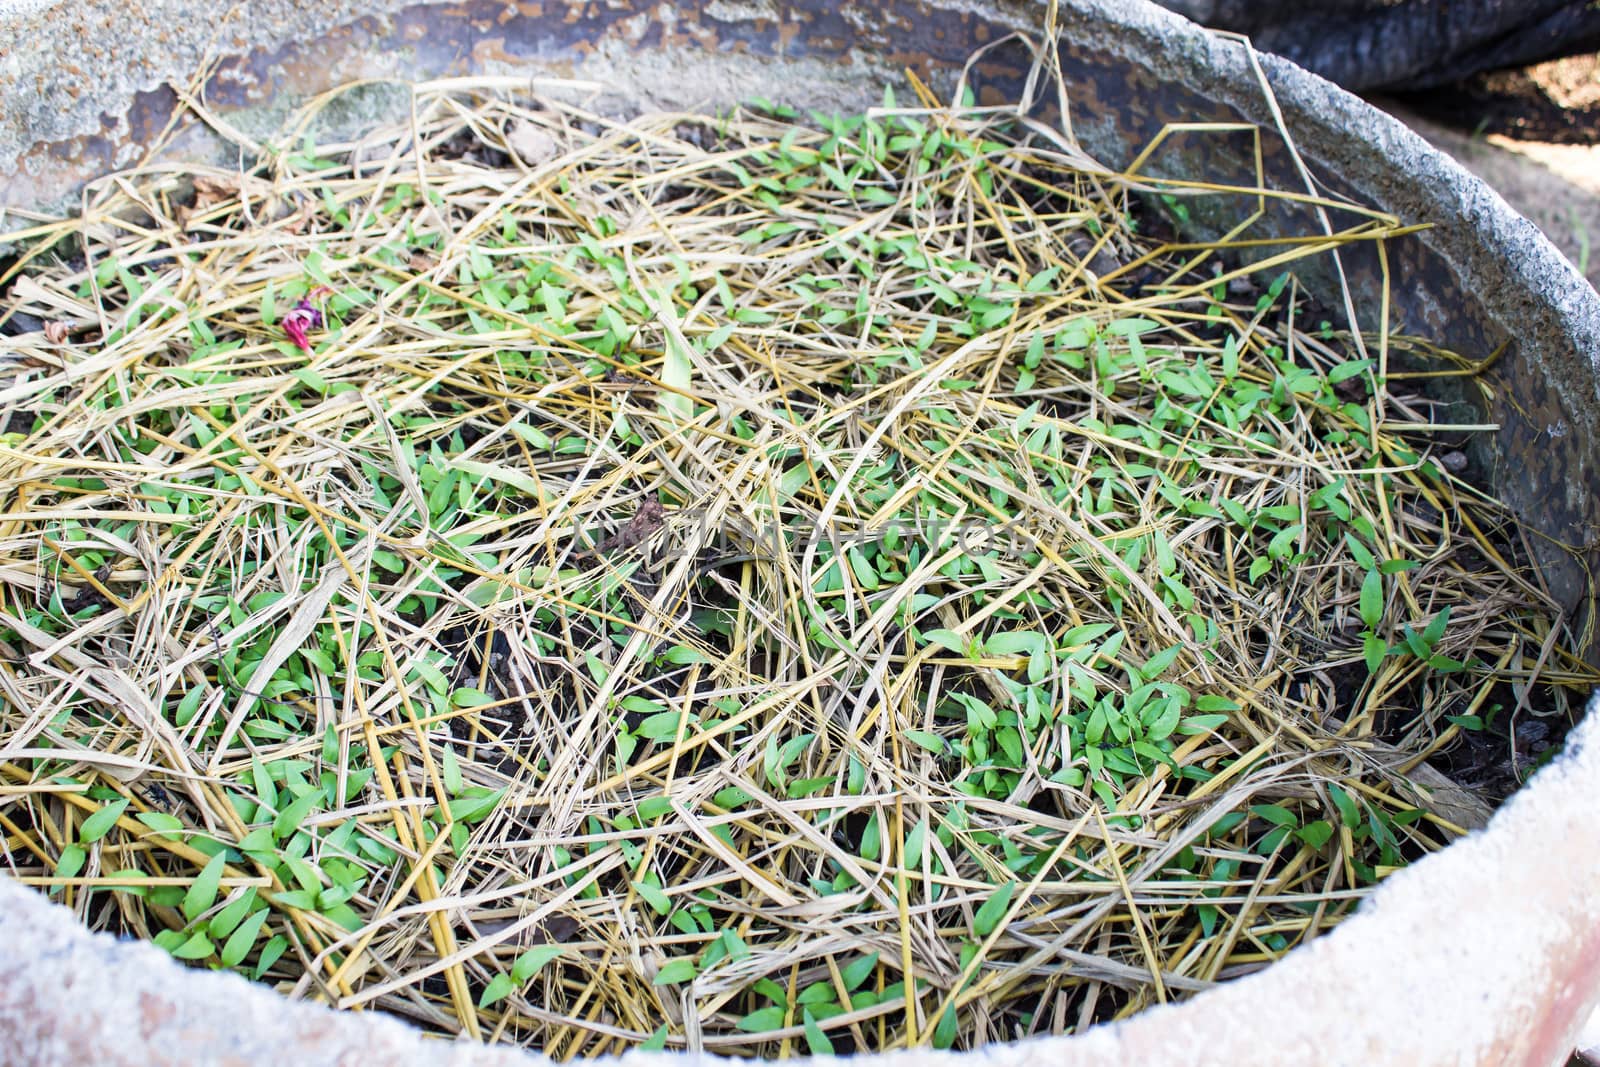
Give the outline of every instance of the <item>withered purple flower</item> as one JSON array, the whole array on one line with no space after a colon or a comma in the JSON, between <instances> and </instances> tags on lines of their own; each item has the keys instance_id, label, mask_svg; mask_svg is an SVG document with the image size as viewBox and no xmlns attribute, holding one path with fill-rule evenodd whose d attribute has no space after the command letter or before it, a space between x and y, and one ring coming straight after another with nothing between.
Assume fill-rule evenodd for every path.
<instances>
[{"instance_id":1,"label":"withered purple flower","mask_svg":"<svg viewBox=\"0 0 1600 1067\"><path fill-rule=\"evenodd\" d=\"M307 353L311 352L312 348L308 335L310 330L323 327L324 321L323 312L312 302L328 292L326 287L318 286L299 301L294 308L284 315L281 325L284 332L295 345Z\"/></svg>"}]
</instances>

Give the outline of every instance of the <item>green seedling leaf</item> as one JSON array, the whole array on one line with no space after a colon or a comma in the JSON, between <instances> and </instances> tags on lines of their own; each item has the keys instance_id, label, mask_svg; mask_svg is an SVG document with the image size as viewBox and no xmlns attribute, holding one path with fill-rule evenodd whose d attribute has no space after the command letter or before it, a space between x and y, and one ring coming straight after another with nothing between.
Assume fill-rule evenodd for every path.
<instances>
[{"instance_id":1,"label":"green seedling leaf","mask_svg":"<svg viewBox=\"0 0 1600 1067\"><path fill-rule=\"evenodd\" d=\"M659 986L680 984L691 981L697 976L697 968L694 960L686 958L679 958L671 960L661 967L653 980L653 984Z\"/></svg>"},{"instance_id":2,"label":"green seedling leaf","mask_svg":"<svg viewBox=\"0 0 1600 1067\"><path fill-rule=\"evenodd\" d=\"M171 950L171 955L178 959L187 960L197 960L209 958L215 951L212 941L203 931L196 931L184 942Z\"/></svg>"},{"instance_id":3,"label":"green seedling leaf","mask_svg":"<svg viewBox=\"0 0 1600 1067\"><path fill-rule=\"evenodd\" d=\"M280 841L285 839L297 830L311 811L323 798L319 790L308 790L305 794L284 808L274 819L272 830L274 836Z\"/></svg>"},{"instance_id":4,"label":"green seedling leaf","mask_svg":"<svg viewBox=\"0 0 1600 1067\"><path fill-rule=\"evenodd\" d=\"M271 809L275 810L279 807L277 789L267 768L256 756L251 757L251 780L257 796L263 805Z\"/></svg>"},{"instance_id":5,"label":"green seedling leaf","mask_svg":"<svg viewBox=\"0 0 1600 1067\"><path fill-rule=\"evenodd\" d=\"M1231 380L1237 377L1239 369L1239 341L1236 335L1229 334L1225 339L1222 357L1222 372L1225 379Z\"/></svg>"},{"instance_id":6,"label":"green seedling leaf","mask_svg":"<svg viewBox=\"0 0 1600 1067\"><path fill-rule=\"evenodd\" d=\"M1220 727L1228 721L1228 716L1221 714L1212 714L1208 715L1194 715L1181 719L1180 723L1175 732L1181 735L1190 736L1207 733Z\"/></svg>"},{"instance_id":7,"label":"green seedling leaf","mask_svg":"<svg viewBox=\"0 0 1600 1067\"><path fill-rule=\"evenodd\" d=\"M1182 651L1182 645L1175 645L1152 655L1140 669L1140 673L1147 679L1155 679L1164 673Z\"/></svg>"},{"instance_id":8,"label":"green seedling leaf","mask_svg":"<svg viewBox=\"0 0 1600 1067\"><path fill-rule=\"evenodd\" d=\"M1175 766L1174 762L1169 755L1160 748L1148 741L1135 739L1131 743L1131 747L1134 753L1150 761L1154 764L1166 764Z\"/></svg>"},{"instance_id":9,"label":"green seedling leaf","mask_svg":"<svg viewBox=\"0 0 1600 1067\"><path fill-rule=\"evenodd\" d=\"M1364 571L1372 571L1376 569L1376 562L1371 552L1352 533L1345 533L1344 541L1357 565Z\"/></svg>"},{"instance_id":10,"label":"green seedling leaf","mask_svg":"<svg viewBox=\"0 0 1600 1067\"><path fill-rule=\"evenodd\" d=\"M996 655L1013 655L1026 653L1031 655L1043 649L1047 645L1042 634L1032 631L1011 631L991 635L982 640L985 652Z\"/></svg>"},{"instance_id":11,"label":"green seedling leaf","mask_svg":"<svg viewBox=\"0 0 1600 1067\"><path fill-rule=\"evenodd\" d=\"M835 993L830 982L824 980L812 983L802 990L796 998L796 1003L803 1005L814 1005L830 1003L834 1000Z\"/></svg>"},{"instance_id":12,"label":"green seedling leaf","mask_svg":"<svg viewBox=\"0 0 1600 1067\"><path fill-rule=\"evenodd\" d=\"M672 812L673 808L672 798L668 796L654 796L641 799L637 805L638 817L644 822L649 823ZM742 791L733 790L743 796L743 800L736 801L734 805L747 802L751 798Z\"/></svg>"},{"instance_id":13,"label":"green seedling leaf","mask_svg":"<svg viewBox=\"0 0 1600 1067\"><path fill-rule=\"evenodd\" d=\"M853 992L864 984L874 972L879 962L879 954L875 952L869 955L853 961L841 969L841 980L846 991Z\"/></svg>"},{"instance_id":14,"label":"green seedling leaf","mask_svg":"<svg viewBox=\"0 0 1600 1067\"><path fill-rule=\"evenodd\" d=\"M256 899L256 889L252 886L213 916L208 925L208 932L214 937L225 937L235 930L242 919L248 914Z\"/></svg>"},{"instance_id":15,"label":"green seedling leaf","mask_svg":"<svg viewBox=\"0 0 1600 1067\"><path fill-rule=\"evenodd\" d=\"M551 449L553 443L550 437L543 430L518 422L510 424L508 428L531 447L537 450L544 451Z\"/></svg>"},{"instance_id":16,"label":"green seedling leaf","mask_svg":"<svg viewBox=\"0 0 1600 1067\"><path fill-rule=\"evenodd\" d=\"M1049 288L1053 283L1060 270L1060 267L1051 267L1032 276L1024 285L1025 292L1034 293L1042 292ZM1043 333L1035 335L1042 339Z\"/></svg>"},{"instance_id":17,"label":"green seedling leaf","mask_svg":"<svg viewBox=\"0 0 1600 1067\"><path fill-rule=\"evenodd\" d=\"M788 798L795 799L806 797L834 784L835 779L831 776L799 779L790 783L786 791Z\"/></svg>"},{"instance_id":18,"label":"green seedling leaf","mask_svg":"<svg viewBox=\"0 0 1600 1067\"><path fill-rule=\"evenodd\" d=\"M1011 880L996 890L975 913L973 923L973 933L979 938L987 938L1004 917L1009 907L1017 885L1016 880Z\"/></svg>"},{"instance_id":19,"label":"green seedling leaf","mask_svg":"<svg viewBox=\"0 0 1600 1067\"><path fill-rule=\"evenodd\" d=\"M923 641L938 645L959 656L967 656L969 649L969 643L968 639L948 629L934 629L922 632Z\"/></svg>"},{"instance_id":20,"label":"green seedling leaf","mask_svg":"<svg viewBox=\"0 0 1600 1067\"><path fill-rule=\"evenodd\" d=\"M1443 637L1448 623L1451 608L1447 604L1428 624L1421 635L1421 639L1426 648L1431 651Z\"/></svg>"},{"instance_id":21,"label":"green seedling leaf","mask_svg":"<svg viewBox=\"0 0 1600 1067\"><path fill-rule=\"evenodd\" d=\"M785 785L788 770L815 740L815 735L810 733L797 736L779 745L775 736L770 737L765 757L765 769L769 782L780 787Z\"/></svg>"},{"instance_id":22,"label":"green seedling leaf","mask_svg":"<svg viewBox=\"0 0 1600 1067\"><path fill-rule=\"evenodd\" d=\"M256 965L251 974L252 979L259 981L281 957L288 948L287 938L280 934L272 937L263 948Z\"/></svg>"},{"instance_id":23,"label":"green seedling leaf","mask_svg":"<svg viewBox=\"0 0 1600 1067\"><path fill-rule=\"evenodd\" d=\"M276 845L276 841L269 826L260 826L253 829L238 841L238 847L241 851L249 853L264 852L271 852Z\"/></svg>"},{"instance_id":24,"label":"green seedling leaf","mask_svg":"<svg viewBox=\"0 0 1600 1067\"><path fill-rule=\"evenodd\" d=\"M633 888L644 901L659 915L666 915L672 910L672 901L663 890L642 880L631 882Z\"/></svg>"},{"instance_id":25,"label":"green seedling leaf","mask_svg":"<svg viewBox=\"0 0 1600 1067\"><path fill-rule=\"evenodd\" d=\"M937 755L942 755L946 750L947 746L944 738L935 733L918 730L907 730L902 734L906 739L919 747Z\"/></svg>"},{"instance_id":26,"label":"green seedling leaf","mask_svg":"<svg viewBox=\"0 0 1600 1067\"><path fill-rule=\"evenodd\" d=\"M1283 529L1272 537L1268 545L1268 556L1273 559L1284 559L1290 555L1293 543L1300 535L1304 527L1300 524L1293 524Z\"/></svg>"},{"instance_id":27,"label":"green seedling leaf","mask_svg":"<svg viewBox=\"0 0 1600 1067\"><path fill-rule=\"evenodd\" d=\"M1382 622L1383 610L1383 589L1382 578L1377 570L1369 570L1364 577L1359 599L1359 615L1369 629L1375 631Z\"/></svg>"},{"instance_id":28,"label":"green seedling leaf","mask_svg":"<svg viewBox=\"0 0 1600 1067\"><path fill-rule=\"evenodd\" d=\"M1250 813L1281 827L1296 828L1299 824L1298 819L1293 813L1279 805L1267 804L1251 806Z\"/></svg>"},{"instance_id":29,"label":"green seedling leaf","mask_svg":"<svg viewBox=\"0 0 1600 1067\"><path fill-rule=\"evenodd\" d=\"M1105 327L1104 333L1109 336L1135 337L1159 329L1160 324L1151 320L1139 318L1126 318L1113 321Z\"/></svg>"},{"instance_id":30,"label":"green seedling leaf","mask_svg":"<svg viewBox=\"0 0 1600 1067\"><path fill-rule=\"evenodd\" d=\"M684 722L685 712L681 710L660 712L648 716L637 724L631 732L637 737L655 742L671 741L677 736L681 724L685 733L692 733L696 720L690 715L688 722Z\"/></svg>"},{"instance_id":31,"label":"green seedling leaf","mask_svg":"<svg viewBox=\"0 0 1600 1067\"><path fill-rule=\"evenodd\" d=\"M508 996L515 989L515 984L510 974L500 973L493 976L483 989L478 1002L478 1008L483 1009L489 1007Z\"/></svg>"},{"instance_id":32,"label":"green seedling leaf","mask_svg":"<svg viewBox=\"0 0 1600 1067\"><path fill-rule=\"evenodd\" d=\"M263 925L270 914L270 910L264 907L246 917L228 937L220 953L220 960L224 967L233 967L239 965L253 946Z\"/></svg>"},{"instance_id":33,"label":"green seedling leaf","mask_svg":"<svg viewBox=\"0 0 1600 1067\"><path fill-rule=\"evenodd\" d=\"M74 844L63 847L55 866L55 876L62 878L71 878L77 876L82 869L87 859L87 852L82 846Z\"/></svg>"},{"instance_id":34,"label":"green seedling leaf","mask_svg":"<svg viewBox=\"0 0 1600 1067\"><path fill-rule=\"evenodd\" d=\"M928 831L928 819L925 817L917 823L906 837L902 861L907 866L916 867L920 866L925 856Z\"/></svg>"},{"instance_id":35,"label":"green seedling leaf","mask_svg":"<svg viewBox=\"0 0 1600 1067\"><path fill-rule=\"evenodd\" d=\"M1327 375L1328 384L1337 384L1365 373L1373 364L1371 359L1364 359L1344 362L1330 369Z\"/></svg>"},{"instance_id":36,"label":"green seedling leaf","mask_svg":"<svg viewBox=\"0 0 1600 1067\"><path fill-rule=\"evenodd\" d=\"M185 918L192 922L214 905L225 863L225 853L219 853L212 857L190 886L183 899L181 907ZM210 956L209 947L205 955Z\"/></svg>"},{"instance_id":37,"label":"green seedling leaf","mask_svg":"<svg viewBox=\"0 0 1600 1067\"><path fill-rule=\"evenodd\" d=\"M129 799L121 799L101 808L85 819L79 829L79 841L85 844L96 842L106 835L130 805Z\"/></svg>"},{"instance_id":38,"label":"green seedling leaf","mask_svg":"<svg viewBox=\"0 0 1600 1067\"><path fill-rule=\"evenodd\" d=\"M517 957L511 972L512 980L518 985L524 985L551 962L561 956L565 950L562 945L541 945L528 950Z\"/></svg>"},{"instance_id":39,"label":"green seedling leaf","mask_svg":"<svg viewBox=\"0 0 1600 1067\"><path fill-rule=\"evenodd\" d=\"M110 877L130 879L137 881L148 877L146 873L134 868L124 868L112 872ZM143 898L147 896L147 888L138 885L112 886L112 891Z\"/></svg>"},{"instance_id":40,"label":"green seedling leaf","mask_svg":"<svg viewBox=\"0 0 1600 1067\"><path fill-rule=\"evenodd\" d=\"M808 1048L811 1054L815 1056L832 1056L834 1052L833 1044L818 1024L815 1017L810 1009L806 1007L803 1011L803 1025Z\"/></svg>"},{"instance_id":41,"label":"green seedling leaf","mask_svg":"<svg viewBox=\"0 0 1600 1067\"><path fill-rule=\"evenodd\" d=\"M1376 673L1388 653L1388 647L1385 642L1369 631L1363 635L1363 654L1365 663L1370 673Z\"/></svg>"},{"instance_id":42,"label":"green seedling leaf","mask_svg":"<svg viewBox=\"0 0 1600 1067\"><path fill-rule=\"evenodd\" d=\"M853 574L862 588L869 591L877 590L880 584L879 577L875 569L863 553L859 549L852 547L846 553Z\"/></svg>"},{"instance_id":43,"label":"green seedling leaf","mask_svg":"<svg viewBox=\"0 0 1600 1067\"><path fill-rule=\"evenodd\" d=\"M1061 637L1061 643L1064 647L1073 648L1085 645L1097 640L1112 630L1114 625L1107 623L1096 623L1075 627L1069 630Z\"/></svg>"},{"instance_id":44,"label":"green seedling leaf","mask_svg":"<svg viewBox=\"0 0 1600 1067\"><path fill-rule=\"evenodd\" d=\"M739 1030L750 1033L762 1033L783 1028L786 1008L780 1005L772 1005L752 1012L740 1019L735 1025Z\"/></svg>"},{"instance_id":45,"label":"green seedling leaf","mask_svg":"<svg viewBox=\"0 0 1600 1067\"><path fill-rule=\"evenodd\" d=\"M1330 782L1328 786L1329 797L1339 812L1341 820L1347 828L1357 829L1361 823L1361 818L1359 808L1356 803L1342 787Z\"/></svg>"},{"instance_id":46,"label":"green seedling leaf","mask_svg":"<svg viewBox=\"0 0 1600 1067\"><path fill-rule=\"evenodd\" d=\"M1157 742L1167 739L1177 728L1181 719L1181 704L1177 699L1167 698L1159 704L1160 711L1150 720L1146 730L1148 741ZM1161 758L1165 762L1165 754Z\"/></svg>"},{"instance_id":47,"label":"green seedling leaf","mask_svg":"<svg viewBox=\"0 0 1600 1067\"><path fill-rule=\"evenodd\" d=\"M1104 738L1108 725L1108 713L1106 707L1102 704L1097 706L1092 710L1085 726L1085 738L1091 746L1098 746Z\"/></svg>"},{"instance_id":48,"label":"green seedling leaf","mask_svg":"<svg viewBox=\"0 0 1600 1067\"><path fill-rule=\"evenodd\" d=\"M492 702L492 698L487 694L475 688L463 687L455 690L451 695L451 703L458 708L467 708L485 705Z\"/></svg>"},{"instance_id":49,"label":"green seedling leaf","mask_svg":"<svg viewBox=\"0 0 1600 1067\"><path fill-rule=\"evenodd\" d=\"M657 295L654 301L658 316L665 327L665 350L660 381L669 388L660 392L659 401L661 410L681 421L688 421L693 415L693 403L689 396L694 358L694 351L684 338L671 295L664 292Z\"/></svg>"},{"instance_id":50,"label":"green seedling leaf","mask_svg":"<svg viewBox=\"0 0 1600 1067\"><path fill-rule=\"evenodd\" d=\"M507 790L503 788L481 795L463 797L451 800L448 804L449 816L453 821L471 823L484 817L494 810Z\"/></svg>"},{"instance_id":51,"label":"green seedling leaf","mask_svg":"<svg viewBox=\"0 0 1600 1067\"><path fill-rule=\"evenodd\" d=\"M722 943L730 959L736 961L746 958L752 954L751 950L733 927L729 926L722 931Z\"/></svg>"},{"instance_id":52,"label":"green seedling leaf","mask_svg":"<svg viewBox=\"0 0 1600 1067\"><path fill-rule=\"evenodd\" d=\"M812 473L810 466L802 462L784 471L779 480L777 489L778 503L784 503L791 499L804 487L809 483Z\"/></svg>"},{"instance_id":53,"label":"green seedling leaf","mask_svg":"<svg viewBox=\"0 0 1600 1067\"><path fill-rule=\"evenodd\" d=\"M204 689L197 686L188 691L180 701L174 715L174 724L180 728L187 726L198 712L201 701L204 695Z\"/></svg>"},{"instance_id":54,"label":"green seedling leaf","mask_svg":"<svg viewBox=\"0 0 1600 1067\"><path fill-rule=\"evenodd\" d=\"M458 795L464 790L464 782L458 759L452 746L446 746L443 751L441 763L441 774L446 791L452 795Z\"/></svg>"}]
</instances>

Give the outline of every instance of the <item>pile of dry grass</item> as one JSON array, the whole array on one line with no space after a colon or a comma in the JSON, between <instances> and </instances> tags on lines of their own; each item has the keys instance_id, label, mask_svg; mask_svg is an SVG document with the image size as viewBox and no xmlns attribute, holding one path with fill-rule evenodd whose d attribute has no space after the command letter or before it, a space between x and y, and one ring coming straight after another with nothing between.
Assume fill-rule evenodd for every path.
<instances>
[{"instance_id":1,"label":"pile of dry grass","mask_svg":"<svg viewBox=\"0 0 1600 1067\"><path fill-rule=\"evenodd\" d=\"M1169 242L1164 219L1202 186L1141 181L1094 164L1068 136L1008 109L940 106L930 95L859 119L801 118L776 108L615 121L490 80L416 87L414 123L364 140L271 152L245 174L151 168L95 183L79 217L29 226L3 315L51 323L7 342L0 467L0 825L9 872L108 927L345 1007L382 1007L437 1029L579 1055L653 1044L762 1053L961 1045L1081 1027L1255 968L1339 921L1388 870L1445 845L1485 804L1424 763L1469 735L1501 736L1518 700L1567 715L1562 689L1595 683L1503 508L1459 480L1427 403L1390 389L1388 325L1366 308L1367 335L1320 321L1289 270L1348 244L1404 237L1399 220L1356 209L1350 230L1286 236L1252 280L1226 257L1259 235L1258 188L1235 190L1241 225L1213 246ZM1473 365L1407 340L1418 360L1462 374Z\"/></svg>"}]
</instances>

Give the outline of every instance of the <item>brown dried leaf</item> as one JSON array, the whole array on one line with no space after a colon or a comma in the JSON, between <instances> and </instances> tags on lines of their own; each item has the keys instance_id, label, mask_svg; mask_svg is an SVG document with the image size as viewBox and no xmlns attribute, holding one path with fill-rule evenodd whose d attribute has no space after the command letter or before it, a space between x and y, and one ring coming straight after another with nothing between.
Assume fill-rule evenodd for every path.
<instances>
[{"instance_id":1,"label":"brown dried leaf","mask_svg":"<svg viewBox=\"0 0 1600 1067\"><path fill-rule=\"evenodd\" d=\"M193 180L195 195L192 211L198 212L238 197L240 186L237 178L222 178L205 175L196 175Z\"/></svg>"},{"instance_id":2,"label":"brown dried leaf","mask_svg":"<svg viewBox=\"0 0 1600 1067\"><path fill-rule=\"evenodd\" d=\"M44 324L43 331L47 340L53 344L63 344L68 340L69 328L67 324L58 320L51 320Z\"/></svg>"},{"instance_id":3,"label":"brown dried leaf","mask_svg":"<svg viewBox=\"0 0 1600 1067\"><path fill-rule=\"evenodd\" d=\"M282 224L282 228L288 233L297 235L303 232L308 223L312 220L314 212L310 204L301 204L294 213L287 218Z\"/></svg>"},{"instance_id":4,"label":"brown dried leaf","mask_svg":"<svg viewBox=\"0 0 1600 1067\"><path fill-rule=\"evenodd\" d=\"M432 270L437 264L436 260L428 255L419 251L412 251L409 256L408 262L411 269L418 273L425 273Z\"/></svg>"},{"instance_id":5,"label":"brown dried leaf","mask_svg":"<svg viewBox=\"0 0 1600 1067\"><path fill-rule=\"evenodd\" d=\"M574 940L580 930L580 924L569 916L562 914L554 914L530 931L526 938L526 945L559 944Z\"/></svg>"}]
</instances>

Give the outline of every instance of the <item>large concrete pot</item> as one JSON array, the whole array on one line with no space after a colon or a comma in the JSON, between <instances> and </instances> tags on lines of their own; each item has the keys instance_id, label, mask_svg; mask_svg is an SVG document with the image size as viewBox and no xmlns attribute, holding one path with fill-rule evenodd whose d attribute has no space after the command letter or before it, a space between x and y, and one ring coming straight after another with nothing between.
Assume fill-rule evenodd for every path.
<instances>
[{"instance_id":1,"label":"large concrete pot","mask_svg":"<svg viewBox=\"0 0 1600 1067\"><path fill-rule=\"evenodd\" d=\"M818 0L725 0L649 7L626 0L463 1L446 7L352 0L305 8L270 0L222 16L214 5L178 0L123 6L91 0L55 5L24 1L0 7L0 204L58 204L86 179L141 156L140 145L164 129L179 97L162 79L187 79L205 54L224 58L200 96L212 120L261 131L285 105L353 77L401 79L486 71L593 79L611 106L719 105L758 95L793 103L861 107L906 66L947 87L975 45L1044 26L1042 6L979 0L892 0L861 6ZM1372 108L1288 64L1260 58L1277 100L1269 106L1248 51L1139 0L1063 0L1058 23L1078 134L1107 163L1125 163L1169 121L1248 120L1266 126L1266 164L1280 185L1300 180L1293 155L1273 129L1281 121L1311 169L1334 188L1432 229L1394 250L1396 327L1479 357L1509 345L1497 366L1502 389L1488 417L1504 428L1474 460L1531 525L1565 542L1589 543L1600 517L1594 353L1600 352L1600 299L1536 230L1475 179ZM1260 974L1111 1028L973 1053L1008 1063L1268 1063L1543 1064L1560 1062L1600 988L1600 717L1591 714L1559 759L1502 809L1487 830L1392 877L1353 920ZM0 881L0 1062L39 1063L514 1061L519 1052L431 1044L393 1020L290 1004L237 978L183 970L156 949L89 935L44 898ZM1155 164L1174 174L1244 182L1252 166L1246 138L1180 138ZM1023 54L1000 47L976 71L981 91L1005 99L1026 63ZM1376 263L1351 252L1344 262L1358 300L1376 290ZM1547 559L1552 589L1575 600L1581 567ZM218 149L199 125L177 138L171 151L195 157ZM402 92L364 97L380 110Z\"/></svg>"}]
</instances>

